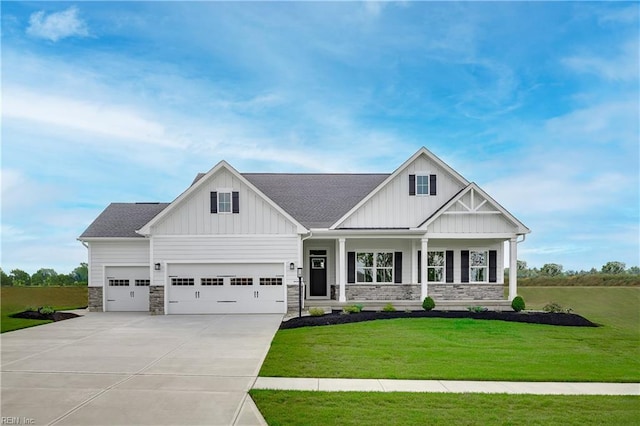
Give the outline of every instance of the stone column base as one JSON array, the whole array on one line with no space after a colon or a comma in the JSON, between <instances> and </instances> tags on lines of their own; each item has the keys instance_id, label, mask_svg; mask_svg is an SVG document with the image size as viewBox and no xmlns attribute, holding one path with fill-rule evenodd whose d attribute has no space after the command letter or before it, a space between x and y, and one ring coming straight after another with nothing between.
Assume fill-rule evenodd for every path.
<instances>
[{"instance_id":1,"label":"stone column base","mask_svg":"<svg viewBox=\"0 0 640 426\"><path fill-rule=\"evenodd\" d=\"M165 315L164 306L164 286L149 286L149 311L151 315Z\"/></svg>"},{"instance_id":2,"label":"stone column base","mask_svg":"<svg viewBox=\"0 0 640 426\"><path fill-rule=\"evenodd\" d=\"M104 312L103 301L103 287L88 287L88 308L89 312Z\"/></svg>"}]
</instances>

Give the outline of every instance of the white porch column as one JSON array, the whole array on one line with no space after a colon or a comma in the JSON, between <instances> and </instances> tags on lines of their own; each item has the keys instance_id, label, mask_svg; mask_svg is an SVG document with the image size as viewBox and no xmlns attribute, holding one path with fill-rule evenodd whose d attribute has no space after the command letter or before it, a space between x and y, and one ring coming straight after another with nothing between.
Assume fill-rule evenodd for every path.
<instances>
[{"instance_id":1,"label":"white porch column","mask_svg":"<svg viewBox=\"0 0 640 426\"><path fill-rule=\"evenodd\" d=\"M428 249L428 238L422 238L421 241L421 268L420 272L421 282L421 300L424 300L428 295L427 275Z\"/></svg>"},{"instance_id":2,"label":"white porch column","mask_svg":"<svg viewBox=\"0 0 640 426\"><path fill-rule=\"evenodd\" d=\"M513 300L517 295L517 237L512 237L509 242L509 252L510 256L509 265L509 293L508 300Z\"/></svg>"},{"instance_id":3,"label":"white porch column","mask_svg":"<svg viewBox=\"0 0 640 426\"><path fill-rule=\"evenodd\" d=\"M415 283L414 284L418 282L418 276L419 272L416 264L417 260L417 254L418 250L417 246L417 242L416 240L412 240L411 263L411 283Z\"/></svg>"},{"instance_id":4,"label":"white porch column","mask_svg":"<svg viewBox=\"0 0 640 426\"><path fill-rule=\"evenodd\" d=\"M339 302L346 302L346 284L347 280L346 257L346 239L340 237L339 242L339 262L340 274L339 279Z\"/></svg>"}]
</instances>

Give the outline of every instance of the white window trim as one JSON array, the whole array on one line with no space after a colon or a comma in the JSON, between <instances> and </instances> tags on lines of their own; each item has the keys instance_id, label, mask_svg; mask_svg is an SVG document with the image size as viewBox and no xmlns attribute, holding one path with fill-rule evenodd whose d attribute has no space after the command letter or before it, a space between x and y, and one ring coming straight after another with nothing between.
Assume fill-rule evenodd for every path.
<instances>
[{"instance_id":1,"label":"white window trim","mask_svg":"<svg viewBox=\"0 0 640 426\"><path fill-rule=\"evenodd\" d=\"M428 283L442 283L446 282L446 268L447 264L446 259L446 249L441 249L436 248L428 250L427 254L427 275L426 273ZM431 252L439 252L443 253L443 256L444 262L443 266L430 266L428 263L428 258L429 260L428 253L430 253ZM439 281L430 281L428 280L429 274L429 268L434 268L442 269L442 279Z\"/></svg>"},{"instance_id":2,"label":"white window trim","mask_svg":"<svg viewBox=\"0 0 640 426\"><path fill-rule=\"evenodd\" d=\"M217 189L217 213L220 214L232 214L233 210L233 189L229 188L221 188ZM221 202L221 194L229 194L229 211L221 211L220 205L221 206L220 200Z\"/></svg>"},{"instance_id":3,"label":"white window trim","mask_svg":"<svg viewBox=\"0 0 640 426\"><path fill-rule=\"evenodd\" d=\"M483 248L477 248L473 249L469 249L469 266L468 270L469 278L469 283L480 284L489 283L489 249ZM485 254L486 266L472 266L471 257L471 252L484 252ZM485 279L482 281L472 281L472 275L471 271L473 267L474 268L478 269L482 268L486 271L484 275Z\"/></svg>"},{"instance_id":4,"label":"white window trim","mask_svg":"<svg viewBox=\"0 0 640 426\"><path fill-rule=\"evenodd\" d=\"M419 171L421 172L415 172L415 195L421 197L430 195L430 176L429 172L423 171ZM418 190L418 183L419 177L426 177L427 181L427 192L425 193L419 193Z\"/></svg>"},{"instance_id":5,"label":"white window trim","mask_svg":"<svg viewBox=\"0 0 640 426\"><path fill-rule=\"evenodd\" d=\"M379 285L377 284L386 285L395 284L395 254L394 250L388 250L382 249L372 250L364 249L362 250L355 250L355 283L360 284ZM372 270L373 281L369 282L362 281L358 281L358 255L363 253L373 253L373 265L366 268ZM391 269L391 281L387 282L377 282L377 272L378 268L376 264L377 255L382 253L388 254L390 253L392 257L392 263L391 267L380 267L380 269Z\"/></svg>"}]
</instances>

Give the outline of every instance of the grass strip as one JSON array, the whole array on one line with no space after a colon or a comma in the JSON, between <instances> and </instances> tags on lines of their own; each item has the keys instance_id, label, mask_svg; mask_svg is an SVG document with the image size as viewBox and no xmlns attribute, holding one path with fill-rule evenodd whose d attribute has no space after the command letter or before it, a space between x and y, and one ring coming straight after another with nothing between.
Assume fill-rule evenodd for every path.
<instances>
[{"instance_id":1,"label":"grass strip","mask_svg":"<svg viewBox=\"0 0 640 426\"><path fill-rule=\"evenodd\" d=\"M351 425L383 424L388 425L520 425L623 425L640 424L640 396L590 396L480 394L406 393L346 392L322 392L251 390L250 394L269 425L277 426L294 425L322 426L330 424Z\"/></svg>"}]
</instances>

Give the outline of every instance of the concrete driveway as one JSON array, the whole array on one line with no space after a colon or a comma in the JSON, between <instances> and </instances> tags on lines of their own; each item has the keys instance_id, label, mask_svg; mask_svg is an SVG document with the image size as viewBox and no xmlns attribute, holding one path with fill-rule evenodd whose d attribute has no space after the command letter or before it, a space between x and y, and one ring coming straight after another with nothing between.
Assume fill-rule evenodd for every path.
<instances>
[{"instance_id":1,"label":"concrete driveway","mask_svg":"<svg viewBox=\"0 0 640 426\"><path fill-rule=\"evenodd\" d=\"M146 313L83 313L83 317L1 334L1 413L3 424L110 425L247 425L265 424L247 392L253 384L281 319L282 315L218 315L150 316Z\"/></svg>"}]
</instances>

